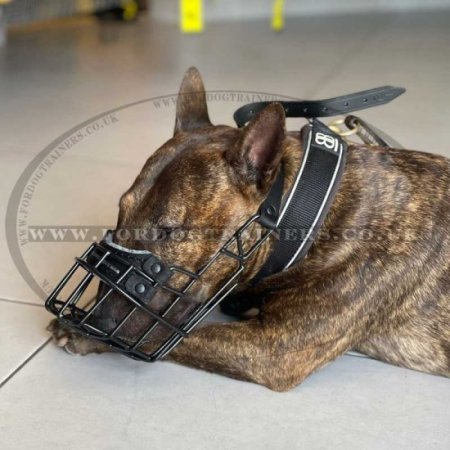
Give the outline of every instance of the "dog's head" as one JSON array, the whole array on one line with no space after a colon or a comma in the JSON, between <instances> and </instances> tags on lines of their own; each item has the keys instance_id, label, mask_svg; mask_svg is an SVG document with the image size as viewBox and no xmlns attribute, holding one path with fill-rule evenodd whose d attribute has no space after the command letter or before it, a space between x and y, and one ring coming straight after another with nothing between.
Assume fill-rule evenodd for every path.
<instances>
[{"instance_id":1,"label":"dog's head","mask_svg":"<svg viewBox=\"0 0 450 450\"><path fill-rule=\"evenodd\" d=\"M232 233L257 211L273 181L280 163L285 137L285 120L283 108L278 103L271 104L242 130L222 125L214 126L209 119L204 88L199 72L194 67L185 74L178 97L174 135L148 159L132 186L121 197L117 229L128 231L116 234L115 242L128 248L148 250L166 262L197 272L223 245ZM236 267L230 258L219 259L190 290L188 298L179 303L167 317L169 321L179 324L191 309L207 299L211 294ZM96 316L97 320L112 327L125 315L131 306L117 294L112 300L99 307ZM144 314L129 318L121 333L124 339L134 339L148 327L150 319ZM149 307L160 313L171 300L171 294L160 292L150 302ZM256 256L247 270L255 272L262 263ZM172 280L180 288L187 279ZM161 332L155 334L156 338L164 338L163 326Z\"/></svg>"}]
</instances>

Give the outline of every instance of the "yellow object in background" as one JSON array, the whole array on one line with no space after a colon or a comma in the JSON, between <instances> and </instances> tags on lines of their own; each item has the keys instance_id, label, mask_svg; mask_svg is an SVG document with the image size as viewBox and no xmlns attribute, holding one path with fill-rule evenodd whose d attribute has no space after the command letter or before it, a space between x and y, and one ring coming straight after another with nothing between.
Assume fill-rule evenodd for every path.
<instances>
[{"instance_id":1,"label":"yellow object in background","mask_svg":"<svg viewBox=\"0 0 450 450\"><path fill-rule=\"evenodd\" d=\"M180 24L182 32L187 33L200 33L203 29L203 21L202 0L180 0Z\"/></svg>"},{"instance_id":2,"label":"yellow object in background","mask_svg":"<svg viewBox=\"0 0 450 450\"><path fill-rule=\"evenodd\" d=\"M284 25L284 18L283 14L284 6L284 0L274 0L272 11L272 13L271 26L274 31L280 31L283 29Z\"/></svg>"},{"instance_id":3,"label":"yellow object in background","mask_svg":"<svg viewBox=\"0 0 450 450\"><path fill-rule=\"evenodd\" d=\"M127 1L122 1L123 13L123 20L128 21L134 20L136 17L138 13L139 9L138 3L134 0L125 0Z\"/></svg>"}]
</instances>

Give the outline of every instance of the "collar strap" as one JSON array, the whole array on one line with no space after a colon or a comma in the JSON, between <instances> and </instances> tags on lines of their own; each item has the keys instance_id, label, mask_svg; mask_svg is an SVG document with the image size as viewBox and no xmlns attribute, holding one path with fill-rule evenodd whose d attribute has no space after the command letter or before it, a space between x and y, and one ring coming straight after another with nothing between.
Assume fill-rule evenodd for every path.
<instances>
[{"instance_id":1,"label":"collar strap","mask_svg":"<svg viewBox=\"0 0 450 450\"><path fill-rule=\"evenodd\" d=\"M279 101L285 111L286 117L301 117L306 118L327 117L345 114L355 111L386 104L393 100L405 92L405 89L401 87L385 86L324 100L311 101L307 100L301 101ZM257 102L241 106L234 114L234 119L238 127L242 127L259 112L272 102Z\"/></svg>"},{"instance_id":2,"label":"collar strap","mask_svg":"<svg viewBox=\"0 0 450 450\"><path fill-rule=\"evenodd\" d=\"M271 275L285 270L304 257L323 223L332 203L343 173L347 146L343 139L318 120L313 118L305 131L303 142L307 143L304 152L301 165L284 203L280 202L283 195L283 173L280 169L277 177L260 209L259 222L266 227L276 230L278 238L268 259L252 281L253 284Z\"/></svg>"}]
</instances>

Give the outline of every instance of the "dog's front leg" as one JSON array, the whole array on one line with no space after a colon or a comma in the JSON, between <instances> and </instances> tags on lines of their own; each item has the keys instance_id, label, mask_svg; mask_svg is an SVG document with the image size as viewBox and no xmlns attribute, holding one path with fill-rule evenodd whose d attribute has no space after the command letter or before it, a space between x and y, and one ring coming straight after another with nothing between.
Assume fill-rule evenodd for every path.
<instances>
[{"instance_id":1,"label":"dog's front leg","mask_svg":"<svg viewBox=\"0 0 450 450\"><path fill-rule=\"evenodd\" d=\"M189 366L203 369L211 372L220 373L238 379L258 383L276 391L287 391L302 382L310 373L346 351L351 344L343 337L331 339L327 342L318 343L297 347L298 339L292 337L285 327L264 326L256 318L248 321L228 324L211 324L196 330L169 354L168 359ZM311 339L301 340L305 342Z\"/></svg>"}]
</instances>

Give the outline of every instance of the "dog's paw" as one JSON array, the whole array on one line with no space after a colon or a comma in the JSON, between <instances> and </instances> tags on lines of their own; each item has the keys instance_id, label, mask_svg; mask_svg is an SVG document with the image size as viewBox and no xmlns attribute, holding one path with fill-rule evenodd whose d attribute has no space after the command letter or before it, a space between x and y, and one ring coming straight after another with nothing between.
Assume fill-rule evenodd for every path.
<instances>
[{"instance_id":1,"label":"dog's paw","mask_svg":"<svg viewBox=\"0 0 450 450\"><path fill-rule=\"evenodd\" d=\"M57 346L63 348L68 353L72 355L85 355L91 353L99 353L108 351L108 347L104 344L100 342L97 342L87 338L80 334L75 332L60 322L56 319L54 319L48 324L47 330L52 334L53 340Z\"/></svg>"}]
</instances>

